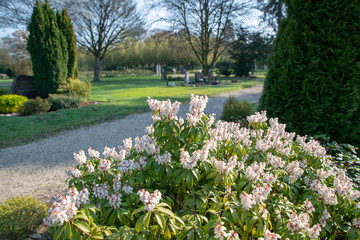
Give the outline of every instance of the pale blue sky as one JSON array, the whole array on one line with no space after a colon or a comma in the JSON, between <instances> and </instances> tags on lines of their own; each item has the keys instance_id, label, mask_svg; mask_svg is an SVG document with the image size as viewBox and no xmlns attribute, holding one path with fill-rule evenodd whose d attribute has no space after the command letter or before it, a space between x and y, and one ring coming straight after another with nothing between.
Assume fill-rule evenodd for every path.
<instances>
[{"instance_id":1,"label":"pale blue sky","mask_svg":"<svg viewBox=\"0 0 360 240\"><path fill-rule=\"evenodd\" d=\"M247 16L243 19L245 27L247 27L254 30L259 28L259 17L261 13L258 11L254 10ZM158 17L165 17L167 13L163 10L151 10L147 18L148 23L154 22L156 20L160 18ZM151 25L149 25L150 29L163 29L170 26L163 22L156 22ZM148 11L149 11L149 8L145 6L144 2L147 0L134 0L138 3L138 7L141 12ZM10 34L14 31L14 29L8 28L6 29L0 29L0 38L4 37Z\"/></svg>"}]
</instances>

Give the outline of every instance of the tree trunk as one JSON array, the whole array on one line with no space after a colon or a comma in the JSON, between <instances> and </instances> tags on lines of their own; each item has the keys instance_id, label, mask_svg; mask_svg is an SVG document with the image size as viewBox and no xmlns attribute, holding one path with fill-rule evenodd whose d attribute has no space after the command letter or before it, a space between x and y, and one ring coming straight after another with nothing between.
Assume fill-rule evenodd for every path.
<instances>
[{"instance_id":1,"label":"tree trunk","mask_svg":"<svg viewBox=\"0 0 360 240\"><path fill-rule=\"evenodd\" d=\"M95 55L95 59L94 74L94 78L93 82L97 82L101 81L100 78L101 63L101 59L100 57Z\"/></svg>"}]
</instances>

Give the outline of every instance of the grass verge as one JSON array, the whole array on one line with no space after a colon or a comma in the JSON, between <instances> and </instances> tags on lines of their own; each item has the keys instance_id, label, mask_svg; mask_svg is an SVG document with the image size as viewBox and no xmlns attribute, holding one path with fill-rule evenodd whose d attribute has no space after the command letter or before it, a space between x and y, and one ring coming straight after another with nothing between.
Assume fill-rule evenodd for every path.
<instances>
[{"instance_id":1,"label":"grass verge","mask_svg":"<svg viewBox=\"0 0 360 240\"><path fill-rule=\"evenodd\" d=\"M146 101L148 96L161 100L169 99L184 102L189 101L189 97L191 93L210 96L225 92L234 91L243 88L253 86L261 82L244 79L240 80L236 83L217 85L205 85L197 87L183 86L185 87L168 87L165 82L156 77L150 76L139 76L137 77L124 77L108 78L98 83L94 83L92 96L88 100L103 102L104 103L90 105L75 109L70 109L62 110L29 116L11 116L13 117L0 116L0 148L8 147L25 143L35 140L42 137L47 137L64 130L74 129L79 127L102 122L113 119L120 118L133 113L147 111L148 107Z\"/></svg>"}]
</instances>

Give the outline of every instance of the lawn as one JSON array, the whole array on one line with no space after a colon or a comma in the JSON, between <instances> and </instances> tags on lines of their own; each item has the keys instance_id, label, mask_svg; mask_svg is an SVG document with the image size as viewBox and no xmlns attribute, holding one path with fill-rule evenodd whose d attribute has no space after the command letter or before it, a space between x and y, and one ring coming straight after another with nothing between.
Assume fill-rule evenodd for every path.
<instances>
[{"instance_id":1,"label":"lawn","mask_svg":"<svg viewBox=\"0 0 360 240\"><path fill-rule=\"evenodd\" d=\"M166 82L160 80L159 77L149 76L135 76L133 77L126 77L106 78L102 81L93 85L93 92L89 100L101 103L82 107L77 109L72 109L60 110L56 112L51 112L43 114L24 117L20 116L12 117L0 116L0 124L1 128L0 135L0 148L16 145L34 140L40 137L45 137L63 130L77 128L81 126L103 122L107 120L124 117L132 113L137 112L147 111L148 109L146 101L148 96L161 100L168 99L175 100L183 102L188 101L191 93L210 96L224 92L228 92L258 84L260 82L246 79L240 80L236 83L217 85L214 86L210 85L195 87L170 87L166 86ZM8 80L0 80L0 85L5 81L12 82ZM9 89L9 87L2 87Z\"/></svg>"}]
</instances>

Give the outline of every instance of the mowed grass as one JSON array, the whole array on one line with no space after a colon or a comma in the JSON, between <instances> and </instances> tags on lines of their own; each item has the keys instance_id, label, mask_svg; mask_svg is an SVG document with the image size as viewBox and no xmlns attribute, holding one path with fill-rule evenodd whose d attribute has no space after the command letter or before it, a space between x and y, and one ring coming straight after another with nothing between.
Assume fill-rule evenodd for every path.
<instances>
[{"instance_id":1,"label":"mowed grass","mask_svg":"<svg viewBox=\"0 0 360 240\"><path fill-rule=\"evenodd\" d=\"M81 126L99 123L109 120L124 117L135 112L141 112L149 110L146 101L148 96L160 100L170 99L173 101L177 100L182 102L189 101L190 94L205 95L212 96L224 92L234 91L241 88L250 87L260 83L259 81L247 80L248 79L240 80L236 83L217 85L205 85L197 87L184 86L172 87L168 87L165 82L154 76L139 76L135 77L126 77L106 78L101 82L93 84L92 95L88 100L99 102L99 103L75 109L67 109L29 116L11 116L13 117L0 116L0 148L16 145L32 141L42 137L50 136L60 131L77 128Z\"/></svg>"}]
</instances>

